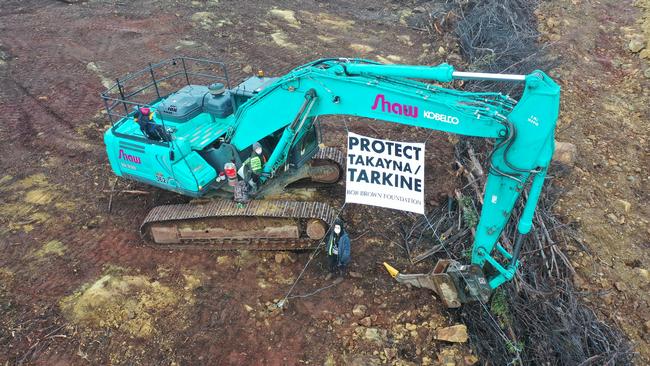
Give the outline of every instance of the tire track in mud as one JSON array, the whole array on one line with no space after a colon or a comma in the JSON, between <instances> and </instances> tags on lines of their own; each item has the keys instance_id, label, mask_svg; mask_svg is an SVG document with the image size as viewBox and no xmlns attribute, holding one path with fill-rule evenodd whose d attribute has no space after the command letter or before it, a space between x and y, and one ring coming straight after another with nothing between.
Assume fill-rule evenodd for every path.
<instances>
[{"instance_id":1,"label":"tire track in mud","mask_svg":"<svg viewBox=\"0 0 650 366\"><path fill-rule=\"evenodd\" d=\"M78 136L74 130L74 125L34 95L23 85L11 78L4 78L0 83L3 89L0 93L0 112L8 122L8 128L7 132L10 141L16 139L25 145L33 147L37 145L41 148L47 146L56 150L70 150L87 152L96 151L96 147L88 140ZM14 103L6 102L11 100L18 101ZM38 124L34 121L44 121Z\"/></svg>"}]
</instances>

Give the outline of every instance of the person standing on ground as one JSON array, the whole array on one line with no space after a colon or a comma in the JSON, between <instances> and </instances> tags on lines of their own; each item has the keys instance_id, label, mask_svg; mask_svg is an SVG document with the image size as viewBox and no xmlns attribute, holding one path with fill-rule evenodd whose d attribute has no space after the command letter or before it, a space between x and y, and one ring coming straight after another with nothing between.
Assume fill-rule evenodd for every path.
<instances>
[{"instance_id":1,"label":"person standing on ground","mask_svg":"<svg viewBox=\"0 0 650 366\"><path fill-rule=\"evenodd\" d=\"M347 271L347 265L349 264L351 255L350 250L350 240L348 234L344 228L343 221L338 218L335 222L331 232L327 238L326 249L328 257L329 273L326 279L330 279L337 271L341 277L345 275Z\"/></svg>"}]
</instances>

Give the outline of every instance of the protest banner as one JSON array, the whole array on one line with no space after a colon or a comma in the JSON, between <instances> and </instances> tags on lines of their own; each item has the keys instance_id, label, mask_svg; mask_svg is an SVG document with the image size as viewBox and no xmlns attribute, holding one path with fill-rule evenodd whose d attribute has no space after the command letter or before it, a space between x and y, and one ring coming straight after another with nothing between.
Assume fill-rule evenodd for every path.
<instances>
[{"instance_id":1,"label":"protest banner","mask_svg":"<svg viewBox=\"0 0 650 366\"><path fill-rule=\"evenodd\" d=\"M346 182L346 202L377 206L424 214L424 161L425 145L421 143L401 142L371 138L349 132L348 139Z\"/></svg>"}]
</instances>

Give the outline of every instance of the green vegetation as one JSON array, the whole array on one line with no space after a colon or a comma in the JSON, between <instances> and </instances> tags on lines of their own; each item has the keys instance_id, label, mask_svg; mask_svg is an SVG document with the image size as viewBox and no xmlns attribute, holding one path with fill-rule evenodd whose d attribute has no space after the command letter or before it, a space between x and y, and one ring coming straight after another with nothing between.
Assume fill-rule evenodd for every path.
<instances>
[{"instance_id":1,"label":"green vegetation","mask_svg":"<svg viewBox=\"0 0 650 366\"><path fill-rule=\"evenodd\" d=\"M478 222L478 214L475 208L471 196L461 196L458 202L462 211L463 221L467 227L475 227Z\"/></svg>"}]
</instances>

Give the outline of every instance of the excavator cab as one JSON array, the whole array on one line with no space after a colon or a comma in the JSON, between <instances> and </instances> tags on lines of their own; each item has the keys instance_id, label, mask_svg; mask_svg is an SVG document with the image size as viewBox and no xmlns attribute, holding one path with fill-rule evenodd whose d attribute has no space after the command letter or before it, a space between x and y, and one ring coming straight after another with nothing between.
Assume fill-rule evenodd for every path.
<instances>
[{"instance_id":1,"label":"excavator cab","mask_svg":"<svg viewBox=\"0 0 650 366\"><path fill-rule=\"evenodd\" d=\"M101 94L112 127L106 132L104 138L111 167L117 175L194 197L198 197L226 183L217 179L224 174L224 165L230 162L240 167L245 153L223 142L225 137L234 127L234 114L240 106L273 82L275 78L252 76L232 89L225 65L220 62L182 57L178 57L150 65L146 68L117 79L116 84Z\"/></svg>"}]
</instances>

